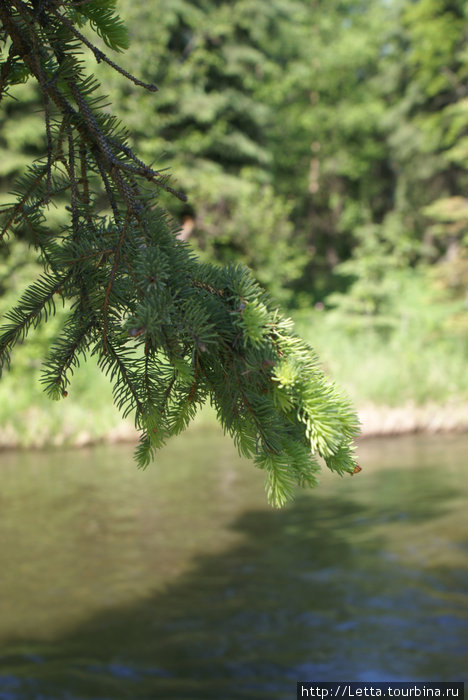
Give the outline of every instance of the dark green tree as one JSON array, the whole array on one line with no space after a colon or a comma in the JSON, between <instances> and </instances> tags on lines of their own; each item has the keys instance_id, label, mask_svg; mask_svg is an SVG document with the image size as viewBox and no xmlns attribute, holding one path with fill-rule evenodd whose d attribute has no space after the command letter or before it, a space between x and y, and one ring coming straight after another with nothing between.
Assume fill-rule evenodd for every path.
<instances>
[{"instance_id":1,"label":"dark green tree","mask_svg":"<svg viewBox=\"0 0 468 700\"><path fill-rule=\"evenodd\" d=\"M466 85L468 74L468 8L466 2L442 0L421 0L406 7L402 17L402 24L407 36L407 73L408 79L403 102L406 128L412 144L404 149L400 146L396 154L400 163L411 163L411 167L405 167L400 182L401 197L398 203L402 218L412 217L411 222L417 243L419 257L426 261L435 262L447 256L452 261L460 260L466 247L468 226L468 203L466 196L468 185L467 163L468 159L468 91Z\"/></svg>"},{"instance_id":2,"label":"dark green tree","mask_svg":"<svg viewBox=\"0 0 468 700\"><path fill-rule=\"evenodd\" d=\"M404 1L390 4L392 22L388 24L388 38L377 76L379 89L386 105L383 122L387 169L392 175L389 204L378 217L374 210L366 226L357 227L351 258L339 267L339 271L354 281L347 294L333 297L343 311L361 314L384 328L398 321L392 317L404 290L398 279L404 282L406 269L417 269L422 280L431 266L459 296L466 296L468 273L466 249L468 225L467 178L468 139L467 135L468 111L466 81L468 74L468 55L466 49L468 34L467 4L463 1L427 0Z\"/></svg>"},{"instance_id":3,"label":"dark green tree","mask_svg":"<svg viewBox=\"0 0 468 700\"><path fill-rule=\"evenodd\" d=\"M245 268L233 264L223 268L199 262L185 243L176 237L177 230L157 199L161 191L184 201L165 174L141 160L129 144L129 133L110 111L93 73L87 70L82 55L86 51L98 62L105 62L132 84L153 92L158 89L120 68L90 38L92 28L110 49L125 50L128 42L126 28L115 12L115 0L14 0L0 3L0 95L5 102L14 86L30 79L37 81L43 104L43 120L46 146L43 157L34 161L16 183L14 203L2 207L2 237L13 236L26 226L43 271L6 315L0 338L1 365L8 366L11 351L30 331L54 315L56 304L66 305L66 319L46 358L43 379L46 391L54 400L64 397L73 372L86 356L97 355L101 369L113 379L115 402L125 415L133 413L142 437L136 455L139 466L145 466L168 437L184 429L200 405L210 399L225 430L232 435L240 450L266 471L269 497L276 506L291 497L295 483L313 485L318 467L314 454L321 455L332 470L352 473L356 468L352 444L358 428L356 417L349 404L323 374L312 350L291 332L291 326ZM68 220L59 228L50 225L50 207L67 199Z\"/></svg>"},{"instance_id":4,"label":"dark green tree","mask_svg":"<svg viewBox=\"0 0 468 700\"><path fill-rule=\"evenodd\" d=\"M98 73L110 88L112 102L119 105L123 120L131 129L133 142L145 159L152 160L158 153L161 164L168 163L177 177L178 186L190 197L188 203L166 200L165 205L183 226L182 234L192 242L203 258L225 263L234 261L247 263L264 287L283 301L289 301L291 284L300 277L305 261L303 250L291 244L295 232L290 220L291 202L277 191L269 134L277 115L271 95L286 74L288 57L292 51L290 38L297 19L296 4L288 0L274 0L267 4L250 0L193 2L185 0L169 3L159 0L146 4L122 0L120 5L125 13L133 42L123 58L127 67L132 66L145 81L157 83L160 88L157 111L150 95L117 79L105 65Z\"/></svg>"},{"instance_id":5,"label":"dark green tree","mask_svg":"<svg viewBox=\"0 0 468 700\"><path fill-rule=\"evenodd\" d=\"M301 231L309 250L308 277L302 280L302 287L317 298L321 298L340 282L333 275L335 267L350 256L359 238L358 231L381 219L392 205L393 176L388 166L387 128L385 122L387 106L382 86L386 60L384 47L388 45L394 27L391 8L371 0L316 0L312 2L300 2L300 16L294 28L295 54L288 59L286 75L272 94L277 117L271 129L275 181L279 192L287 198L294 196L293 220L296 230Z\"/></svg>"}]
</instances>

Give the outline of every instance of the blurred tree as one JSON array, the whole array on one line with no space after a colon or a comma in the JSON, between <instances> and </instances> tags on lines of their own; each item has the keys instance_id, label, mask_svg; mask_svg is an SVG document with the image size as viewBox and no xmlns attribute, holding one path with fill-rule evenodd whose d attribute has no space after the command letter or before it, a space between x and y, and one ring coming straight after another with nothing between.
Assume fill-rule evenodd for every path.
<instances>
[{"instance_id":1,"label":"blurred tree","mask_svg":"<svg viewBox=\"0 0 468 700\"><path fill-rule=\"evenodd\" d=\"M326 2L302 2L302 16L293 33L298 55L287 65L287 71L277 90L273 92L277 117L273 130L275 179L280 192L287 197L294 197L294 227L305 235L310 255L306 278L300 284L319 299L341 282L332 273L338 263L348 258L356 243L357 231L371 222L379 221L391 207L394 177L390 168L385 115L388 107L385 91L382 85L394 30L392 10L383 4L365 0L332 0Z\"/></svg>"},{"instance_id":2,"label":"blurred tree","mask_svg":"<svg viewBox=\"0 0 468 700\"><path fill-rule=\"evenodd\" d=\"M189 194L189 205L167 204L183 224L185 233L211 260L241 259L253 269L262 283L286 302L292 289L304 289L320 298L331 284L331 271L339 260L349 257L356 227L383 215L391 205L393 174L389 168L383 116L387 106L381 92L379 69L385 56L385 43L393 28L388 26L389 9L368 0L333 0L327 3L298 0L275 0L267 5L249 0L164 3L160 0L146 5L125 1L133 43L125 65L137 67L145 78L164 86L156 114L150 98L115 81L111 99L122 109L139 149L148 157L158 151L175 164L180 188ZM263 210L266 221L259 227ZM158 34L152 31L157 20Z\"/></svg>"},{"instance_id":3,"label":"blurred tree","mask_svg":"<svg viewBox=\"0 0 468 700\"><path fill-rule=\"evenodd\" d=\"M468 154L466 129L468 120L466 79L468 75L468 53L467 48L468 20L466 3L461 0L454 2L446 0L421 0L403 5L400 19L404 48L399 55L399 75L400 93L396 98L389 116L391 120L390 144L393 167L397 174L394 211L395 223L400 232L406 232L408 259L413 262L419 260L435 261L446 252L450 239L443 235L440 227L430 229L428 220L431 212L425 208L441 199L459 196L466 192L468 181L466 166ZM443 208L438 203L432 211L439 217Z\"/></svg>"},{"instance_id":4,"label":"blurred tree","mask_svg":"<svg viewBox=\"0 0 468 700\"><path fill-rule=\"evenodd\" d=\"M273 159L268 134L278 115L269 93L284 76L287 53L293 51L290 37L300 3L283 0L274 0L268 4L244 0L219 2L215 0L141 3L122 0L121 6L127 17L132 43L124 65L135 67L145 80L155 81L162 88L156 103L147 95L114 79L111 96L131 129L134 142L148 160L159 154L161 163L169 162L177 173L178 185L188 196L188 203L165 202L183 226L183 235L195 243L203 257L224 263L240 259L251 267L260 281L278 298L287 302L291 295L290 286L300 275L305 263L304 251L292 242L294 231L289 221L291 205L274 187ZM106 74L106 84L113 78Z\"/></svg>"},{"instance_id":5,"label":"blurred tree","mask_svg":"<svg viewBox=\"0 0 468 700\"><path fill-rule=\"evenodd\" d=\"M2 367L9 366L11 351L35 328L55 315L56 302L62 302L66 309L64 325L57 331L44 364L43 381L51 399L65 398L71 377L83 357L97 355L101 369L112 378L116 405L127 415L133 413L142 438L136 454L139 466L146 466L159 446L186 427L200 405L209 397L225 430L232 435L240 450L266 472L270 501L279 506L292 496L295 483L313 485L319 466L313 455L320 454L332 471L353 473L357 469L351 444L358 429L356 417L348 402L325 377L312 350L291 332L291 322L285 321L245 267L230 265L224 268L198 262L157 200L160 190L185 201L163 173L141 160L129 144L127 131L109 110L93 72L87 71L81 56L86 49L97 62L105 62L130 83L153 92L158 89L117 65L83 33L92 28L110 49L121 50L128 46L127 30L115 11L115 0L50 0L45 4L30 0L12 0L8 5L0 2L0 97L7 100L13 87L31 78L40 86L46 153L32 163L16 183L13 203L1 207L2 237L20 234L24 225L28 228L42 271L14 307L7 312L0 336L0 360ZM51 226L50 207L67 197L67 220L60 228ZM177 137L177 127L172 123L171 139ZM242 144L242 139L234 136L232 143ZM230 143L230 132L220 139Z\"/></svg>"},{"instance_id":6,"label":"blurred tree","mask_svg":"<svg viewBox=\"0 0 468 700\"><path fill-rule=\"evenodd\" d=\"M333 294L329 299L344 311L372 319L376 326L387 327L396 322L391 313L399 308L398 298L402 291L400 270L410 267L433 265L450 261L441 268L447 285L466 293L466 231L468 210L465 195L468 185L467 161L468 107L466 81L468 70L468 54L467 49L468 19L466 3L441 0L420 0L413 2L392 3L393 21L388 25L389 33L379 65L376 84L386 109L381 120L386 152L386 170L392 174L387 202L380 214L371 208L368 222L354 228L355 239L350 258L336 268L336 272L353 281L345 294Z\"/></svg>"},{"instance_id":7,"label":"blurred tree","mask_svg":"<svg viewBox=\"0 0 468 700\"><path fill-rule=\"evenodd\" d=\"M130 141L146 160L174 166L178 188L189 196L187 202L162 194L164 204L182 227L180 237L191 242L203 260L224 263L240 261L251 267L260 283L285 305L306 305L326 299L346 311L383 321L400 287L382 278L409 266L451 261L440 270L446 284L458 295L466 290L466 175L468 106L466 93L467 51L467 11L464 3L435 0L376 2L369 0L276 0L267 4L249 0L180 0L143 3L121 0L133 42L123 58L126 67L162 87L157 98L124 81L106 63L91 66L92 57L83 58L110 89L111 100L131 131ZM31 110L21 112L21 102L10 102L13 127L3 130L3 191L11 185L11 176L24 166L24 153L37 154L44 139L37 125L38 95L29 83L18 86L20 100L28 100ZM46 214L53 225L62 225L66 213L62 205ZM21 236L30 236L25 226Z\"/></svg>"},{"instance_id":8,"label":"blurred tree","mask_svg":"<svg viewBox=\"0 0 468 700\"><path fill-rule=\"evenodd\" d=\"M468 257L466 253L468 241L468 124L468 5L462 0L421 0L417 4L407 7L403 20L409 39L408 57L413 98L409 118L415 137L415 149L418 160L425 168L419 177L420 188L415 181L418 173L412 168L407 171L405 187L414 202L414 190L418 199L416 209L418 218L414 227L420 230L424 256L431 261L441 261L447 285L468 299Z\"/></svg>"}]
</instances>

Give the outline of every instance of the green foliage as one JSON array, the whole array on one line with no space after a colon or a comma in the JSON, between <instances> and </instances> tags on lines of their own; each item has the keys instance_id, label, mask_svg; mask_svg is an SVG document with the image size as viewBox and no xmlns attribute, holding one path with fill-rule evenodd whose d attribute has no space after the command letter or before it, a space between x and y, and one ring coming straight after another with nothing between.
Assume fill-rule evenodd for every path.
<instances>
[{"instance_id":1,"label":"green foliage","mask_svg":"<svg viewBox=\"0 0 468 700\"><path fill-rule=\"evenodd\" d=\"M124 67L160 87L157 97L122 78L98 50L82 55L87 69L104 81L112 102L130 130L129 141L148 163L157 158L161 173L168 164L177 175L177 188L188 195L188 203L169 195L161 200L203 260L224 263L242 261L254 271L256 279L285 306L326 299L327 293L347 290L358 277L365 292L367 268L381 266L382 257L397 271L408 265L435 264L449 256L463 266L464 220L453 221L452 213L466 193L467 117L465 86L468 68L466 7L464 3L427 0L376 3L371 0L331 0L325 4L300 0L276 0L267 5L253 0L216 0L139 3L121 0L132 43L122 57ZM29 155L38 156L44 140L36 113L42 100L30 82L9 89L20 101L8 103L11 128L2 123L2 168L10 186L11 175L22 171ZM94 6L84 3L67 15L83 24ZM67 221L62 207L47 212L48 224L55 227ZM370 281L368 290L371 301L377 287ZM98 9L108 12L113 3L102 3ZM19 108L25 98L31 107L27 112ZM31 232L24 226L21 235L30 238ZM80 31L92 36L85 23ZM14 66L26 77L19 61Z\"/></svg>"},{"instance_id":2,"label":"green foliage","mask_svg":"<svg viewBox=\"0 0 468 700\"><path fill-rule=\"evenodd\" d=\"M39 85L43 108L46 148L43 157L36 160L20 178L14 191L16 202L2 207L3 235L20 236L25 225L38 256L41 271L14 307L5 313L0 345L2 367L8 366L11 352L30 332L54 318L57 303L66 308L44 364L42 380L49 396L55 400L67 395L72 376L82 360L92 355L113 384L115 403L124 416L133 415L142 435L136 455L139 466L146 466L166 439L184 429L202 404L209 398L225 430L231 434L240 450L266 472L270 501L279 506L292 496L294 484L313 485L318 466L313 455L321 455L329 467L338 473L354 471L352 442L358 430L357 420L349 404L325 377L312 350L291 332L290 326L245 268L232 264L222 268L198 261L186 243L176 237L177 230L157 200L161 190L184 201L163 173L144 163L129 146L127 131L111 113L98 91L99 83L86 70L79 53L86 47L97 60L106 62L133 83L155 91L153 83L143 83L116 65L77 28L85 21L113 48L124 48L126 40L121 21L115 14L113 1L93 0L79 5L63 0L52 0L45 6L22 0L13 0L8 7L0 5L0 38L4 43L1 95L7 98L9 87L29 74ZM66 198L68 217L61 227L50 227L49 206ZM224 13L224 27L229 27L229 13ZM174 124L172 139L180 128Z\"/></svg>"},{"instance_id":3,"label":"green foliage","mask_svg":"<svg viewBox=\"0 0 468 700\"><path fill-rule=\"evenodd\" d=\"M194 187L193 197L199 203L197 218L203 217L205 234L198 244L197 250L204 260L215 260L225 264L237 261L245 264L254 271L257 279L274 297L285 304L291 301L292 290L290 284L301 277L304 257L300 239L293 242L294 231L290 218L292 207L268 185L258 187L247 181L234 192L225 191L212 209L209 204L210 198L205 181Z\"/></svg>"},{"instance_id":4,"label":"green foliage","mask_svg":"<svg viewBox=\"0 0 468 700\"><path fill-rule=\"evenodd\" d=\"M78 25L81 26L88 21L93 29L104 41L107 46L117 51L121 51L128 48L129 41L127 28L123 22L116 14L117 0L96 0L91 3L85 3L75 7L71 2L72 9L68 8L67 16Z\"/></svg>"},{"instance_id":5,"label":"green foliage","mask_svg":"<svg viewBox=\"0 0 468 700\"><path fill-rule=\"evenodd\" d=\"M467 316L463 298L450 293L434 270L403 270L380 276L381 298L379 313L354 307L358 298L356 294L342 300L336 308L329 311L317 310L305 310L294 314L296 326L302 337L312 342L319 353L326 353L327 368L360 406L392 406L396 407L453 404L468 402L468 377L466 366L468 359Z\"/></svg>"},{"instance_id":6,"label":"green foliage","mask_svg":"<svg viewBox=\"0 0 468 700\"><path fill-rule=\"evenodd\" d=\"M149 96L115 81L110 94L130 126L137 148L150 160L156 151L164 155L177 173L179 187L189 195L189 203L165 202L174 216L184 223L184 234L207 259L224 262L241 259L252 269L261 283L281 301L291 304L293 291L302 289L321 297L333 281L330 274L336 263L350 255L357 227L381 219L390 204L393 178L388 161L386 98L381 87L382 73L389 61L381 46L394 43L394 11L370 0L346 0L312 4L303 0L277 0L267 4L250 0L165 3L159 0L148 5L123 1L134 43L124 60L160 89L157 115ZM106 74L106 85L113 79Z\"/></svg>"},{"instance_id":7,"label":"green foliage","mask_svg":"<svg viewBox=\"0 0 468 700\"><path fill-rule=\"evenodd\" d=\"M235 2L187 2L167 3L160 0L147 4L122 1L133 43L124 59L127 65L160 88L156 101L114 79L105 65L100 71L125 121L131 128L133 141L147 160L158 154L162 165L168 162L177 176L178 187L189 196L187 205L168 198L165 203L172 215L183 225L183 234L205 259L223 263L241 260L251 268L263 286L282 302L291 303L293 285L300 279L307 259L295 238L298 234L291 221L291 188L284 197L275 181L271 131L277 119L277 101L272 96L289 70L286 62L295 50L291 41L302 4L276 0L268 4L242 0Z\"/></svg>"},{"instance_id":8,"label":"green foliage","mask_svg":"<svg viewBox=\"0 0 468 700\"><path fill-rule=\"evenodd\" d=\"M392 289L399 286L399 275L409 267L416 270L421 266L437 266L445 277L447 287L452 285L454 275L459 281L466 278L466 218L465 195L468 186L466 136L467 113L465 88L468 66L466 39L468 24L466 3L441 0L421 0L410 2L404 1L379 7L387 19L380 24L386 29L371 33L371 15L364 33L367 38L367 47L377 48L375 68L350 102L351 112L338 111L338 119L344 118L344 127L335 129L340 143L332 146L333 158L337 164L349 163L348 184L341 180L341 193L332 182L330 202L335 201L339 217L332 222L332 228L347 236L348 251L334 247L333 260L334 291L328 302L355 317L360 313L363 326L370 322L384 329L389 326L389 318L396 303ZM369 128L370 141L354 140L347 128L354 112L361 132ZM354 143L358 143L368 169L361 170L358 159L349 160ZM363 188L360 192L355 190L352 183L353 171ZM358 110L361 94L368 117ZM346 144L345 136L352 137L352 146ZM449 267L458 269L457 275L448 272Z\"/></svg>"}]
</instances>

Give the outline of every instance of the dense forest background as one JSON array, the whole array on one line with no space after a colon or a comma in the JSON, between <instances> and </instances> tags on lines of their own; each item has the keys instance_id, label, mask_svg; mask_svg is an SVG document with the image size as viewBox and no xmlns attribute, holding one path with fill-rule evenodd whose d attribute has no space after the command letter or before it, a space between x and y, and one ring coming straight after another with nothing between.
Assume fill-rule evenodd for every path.
<instances>
[{"instance_id":1,"label":"dense forest background","mask_svg":"<svg viewBox=\"0 0 468 700\"><path fill-rule=\"evenodd\" d=\"M248 264L259 280L296 320L298 330L319 352L331 372L359 405L466 401L468 397L468 59L468 6L464 0L283 0L182 0L142 2L120 0L118 8L129 29L131 48L118 59L122 66L160 88L156 95L141 90L89 56L83 57L100 79L115 112L127 126L136 152L159 169L168 168L175 186L189 196L186 204L168 196L164 203L200 256L223 263L233 260ZM118 421L110 406L110 390L92 365L77 374L69 406L49 406L36 379L51 330L44 329L17 351L11 376L2 380L0 419L8 434L5 440L31 444L72 439L83 432L98 437ZM13 183L29 162L45 152L40 100L32 84L25 82L2 107L0 144L0 202L9 201ZM21 241L7 243L0 253L0 314L20 295L36 266L29 233L25 227ZM60 208L50 212L50 224L59 227L68 213Z\"/></svg>"}]
</instances>

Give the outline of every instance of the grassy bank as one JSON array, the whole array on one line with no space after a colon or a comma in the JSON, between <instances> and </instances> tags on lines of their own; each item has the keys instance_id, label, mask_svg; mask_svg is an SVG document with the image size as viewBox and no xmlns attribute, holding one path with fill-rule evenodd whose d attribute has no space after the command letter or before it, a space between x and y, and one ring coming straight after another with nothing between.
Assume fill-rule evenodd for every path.
<instances>
[{"instance_id":1,"label":"grassy bank","mask_svg":"<svg viewBox=\"0 0 468 700\"><path fill-rule=\"evenodd\" d=\"M296 329L315 349L323 361L328 373L348 394L357 408L364 436L387 435L416 432L440 432L468 430L468 345L466 336L449 312L436 322L428 323L427 319L408 316L390 332L384 333L371 326L356 328L345 323L339 314L307 311L296 315Z\"/></svg>"},{"instance_id":2,"label":"grassy bank","mask_svg":"<svg viewBox=\"0 0 468 700\"><path fill-rule=\"evenodd\" d=\"M10 373L6 373L0 384L0 447L19 445L21 447L84 443L100 439L111 431L116 430L121 422L120 417L112 402L112 391L108 380L101 374L93 361L83 365L76 374L68 397L58 402L50 400L43 392L40 382L40 366L18 357L19 362Z\"/></svg>"},{"instance_id":3,"label":"grassy bank","mask_svg":"<svg viewBox=\"0 0 468 700\"><path fill-rule=\"evenodd\" d=\"M385 434L418 430L444 430L468 428L468 382L466 346L461 338L431 343L416 334L395 333L387 339L371 330L358 333L344 331L330 314L308 311L296 315L297 331L316 349L329 375L344 388L358 409L367 434ZM111 386L92 360L79 368L70 388L68 397L58 402L53 402L44 395L39 381L40 369L36 362L23 362L3 378L0 387L0 447L20 446L25 447L68 444L80 445L103 439L113 440L126 439L134 435L131 421L123 422L113 404ZM214 412L208 409L197 419L203 423L215 423Z\"/></svg>"},{"instance_id":4,"label":"grassy bank","mask_svg":"<svg viewBox=\"0 0 468 700\"><path fill-rule=\"evenodd\" d=\"M357 329L343 325L342 319L337 314L317 311L297 313L295 319L298 334L305 338L317 352L330 376L346 390L357 406L369 404L383 405L394 407L409 403L421 406L427 403L468 402L468 342L464 334L444 331L443 327L425 328L421 320L409 317L402 320L400 326L387 333L381 333L371 326Z\"/></svg>"}]
</instances>

